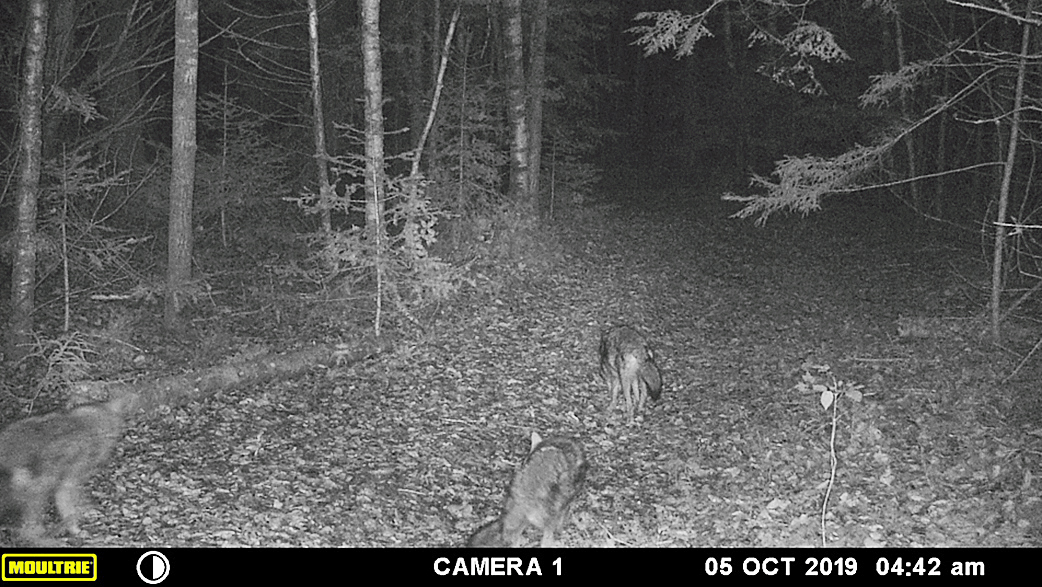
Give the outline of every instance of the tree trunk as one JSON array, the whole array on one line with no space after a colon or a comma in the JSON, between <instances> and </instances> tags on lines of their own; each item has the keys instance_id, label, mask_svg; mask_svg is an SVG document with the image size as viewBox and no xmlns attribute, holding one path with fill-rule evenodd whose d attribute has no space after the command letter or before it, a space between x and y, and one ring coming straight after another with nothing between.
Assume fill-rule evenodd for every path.
<instances>
[{"instance_id":1,"label":"tree trunk","mask_svg":"<svg viewBox=\"0 0 1042 587\"><path fill-rule=\"evenodd\" d=\"M444 75L447 68L450 50L455 31L461 12L458 6L452 16L444 42L438 73L435 79L433 95L425 124L421 122L421 131L414 147L414 156L411 167L410 178L414 179L419 178L421 158L436 117L444 84ZM416 187L415 181L412 187Z\"/></svg>"},{"instance_id":2,"label":"tree trunk","mask_svg":"<svg viewBox=\"0 0 1042 587\"><path fill-rule=\"evenodd\" d=\"M430 95L427 82L428 76L425 67L428 62L427 56L431 55L429 61L437 62L438 39L432 39L429 45L431 51L427 51L428 45L425 41L425 28L426 24L424 17L426 10L425 2L410 2L409 27L409 33L413 40L408 52L406 82L408 87L409 103L409 120L410 144L415 145L419 144L423 128L426 112L426 97Z\"/></svg>"},{"instance_id":3,"label":"tree trunk","mask_svg":"<svg viewBox=\"0 0 1042 587\"><path fill-rule=\"evenodd\" d=\"M375 328L379 337L384 278L382 257L385 233L383 224L384 210L384 160L382 98L382 68L380 48L379 14L380 0L361 0L362 26L362 49L364 65L365 105L365 156L366 228L371 252L374 256L376 270L377 292L376 298L377 308Z\"/></svg>"},{"instance_id":4,"label":"tree trunk","mask_svg":"<svg viewBox=\"0 0 1042 587\"><path fill-rule=\"evenodd\" d=\"M516 203L531 205L531 195L529 191L528 166L528 132L526 117L525 80L523 62L523 40L521 0L504 0L506 19L504 38L506 49L505 54L508 94L508 117L512 132L510 167L510 184L508 196Z\"/></svg>"},{"instance_id":5,"label":"tree trunk","mask_svg":"<svg viewBox=\"0 0 1042 587\"><path fill-rule=\"evenodd\" d=\"M1001 295L1003 286L1002 273L1006 232L1004 227L1008 206L1009 194L1017 150L1021 107L1023 103L1026 66L1030 43L1031 24L1025 22L1023 29L1021 52L1012 112L1005 166L1000 190L995 225L996 230L993 257L991 296L990 304L992 337L995 342L1000 341ZM1034 1L1029 0L1026 15L1030 16Z\"/></svg>"},{"instance_id":6,"label":"tree trunk","mask_svg":"<svg viewBox=\"0 0 1042 587\"><path fill-rule=\"evenodd\" d=\"M528 190L531 197L543 201L540 197L540 178L542 135L543 103L545 84L546 44L548 14L548 0L535 0L532 5L533 16L531 38L531 66L528 83L529 93L529 104L528 108L530 135L528 164L530 169ZM544 212L549 209L549 205L543 205Z\"/></svg>"},{"instance_id":7,"label":"tree trunk","mask_svg":"<svg viewBox=\"0 0 1042 587\"><path fill-rule=\"evenodd\" d=\"M196 106L198 55L198 0L177 0L175 11L175 45L173 95L172 159L168 248L167 288L165 301L164 324L170 331L182 330L181 311L183 306L182 293L191 278L192 238L192 205L196 149Z\"/></svg>"},{"instance_id":8,"label":"tree trunk","mask_svg":"<svg viewBox=\"0 0 1042 587\"><path fill-rule=\"evenodd\" d=\"M936 169L937 177L935 181L935 191L932 212L935 216L940 217L949 211L945 209L944 203L953 207L954 199L946 197L946 177L945 173L947 166L947 126L948 114L940 114L938 123ZM950 68L944 67L942 74L942 87L941 94L946 100L949 96L952 76ZM949 13L948 32L948 38L955 38L955 11Z\"/></svg>"},{"instance_id":9,"label":"tree trunk","mask_svg":"<svg viewBox=\"0 0 1042 587\"><path fill-rule=\"evenodd\" d=\"M431 22L431 44L432 48L437 48L441 38L440 22L442 13L440 0L432 0L433 4ZM435 85L438 74L439 65L437 59L431 59L430 64L430 84L432 88Z\"/></svg>"},{"instance_id":10,"label":"tree trunk","mask_svg":"<svg viewBox=\"0 0 1042 587\"><path fill-rule=\"evenodd\" d=\"M21 125L19 144L21 163L17 195L17 214L15 232L15 252L12 271L11 314L6 358L13 363L25 357L32 342L36 256L35 243L38 193L41 169L41 155L42 143L41 114L43 98L43 76L47 31L47 0L29 0L28 32L25 49L25 66L19 116Z\"/></svg>"},{"instance_id":11,"label":"tree trunk","mask_svg":"<svg viewBox=\"0 0 1042 587\"><path fill-rule=\"evenodd\" d=\"M906 150L908 169L908 176L911 180L908 185L912 204L916 211L922 213L923 209L918 184L915 180L917 176L916 153L914 138L915 134L911 133L903 139ZM895 28L895 42L898 60L898 70L906 65L907 59L904 46L903 33L900 16L895 4L893 16ZM910 102L907 88L903 86L900 92L900 100L902 115L905 121L912 120Z\"/></svg>"},{"instance_id":12,"label":"tree trunk","mask_svg":"<svg viewBox=\"0 0 1042 587\"><path fill-rule=\"evenodd\" d=\"M322 229L325 234L331 234L331 208L333 200L332 188L329 182L324 120L320 79L319 45L318 26L317 0L308 0L309 43L310 47L311 86L313 109L313 128L315 153L319 190L319 200Z\"/></svg>"}]
</instances>

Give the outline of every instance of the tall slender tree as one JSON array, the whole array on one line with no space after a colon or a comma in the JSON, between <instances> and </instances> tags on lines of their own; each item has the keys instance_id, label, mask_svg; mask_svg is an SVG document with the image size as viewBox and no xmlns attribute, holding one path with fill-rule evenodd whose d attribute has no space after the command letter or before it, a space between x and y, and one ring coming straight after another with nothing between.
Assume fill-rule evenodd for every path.
<instances>
[{"instance_id":1,"label":"tall slender tree","mask_svg":"<svg viewBox=\"0 0 1042 587\"><path fill-rule=\"evenodd\" d=\"M317 0L308 0L308 13L312 104L313 112L313 132L318 180L322 228L324 233L329 234L331 230L331 206L333 198L332 188L328 176L328 155L326 149L324 116L322 107L321 74L319 55L319 34Z\"/></svg>"},{"instance_id":2,"label":"tall slender tree","mask_svg":"<svg viewBox=\"0 0 1042 587\"><path fill-rule=\"evenodd\" d=\"M21 130L19 140L19 149L21 156L21 169L18 182L14 264L12 272L12 313L7 344L7 358L12 361L20 360L28 353L33 326L34 292L35 288L37 199L40 180L42 140L41 119L43 96L43 78L46 47L48 9L46 0L30 0L29 5L28 32L25 53L25 64L20 109Z\"/></svg>"},{"instance_id":3,"label":"tall slender tree","mask_svg":"<svg viewBox=\"0 0 1042 587\"><path fill-rule=\"evenodd\" d=\"M167 286L165 302L164 325L171 330L177 331L182 329L181 313L183 291L191 279L193 186L195 177L196 139L196 108L198 57L198 0L177 0L175 11L175 46L173 98L172 158L170 194L168 249Z\"/></svg>"},{"instance_id":4,"label":"tall slender tree","mask_svg":"<svg viewBox=\"0 0 1042 587\"><path fill-rule=\"evenodd\" d=\"M548 0L536 0L532 3L531 52L531 64L528 81L528 90L529 98L528 115L530 134L528 163L531 170L529 176L529 192L533 198L539 198L542 136L543 104L545 93L546 45L548 21Z\"/></svg>"},{"instance_id":5,"label":"tall slender tree","mask_svg":"<svg viewBox=\"0 0 1042 587\"><path fill-rule=\"evenodd\" d=\"M1017 148L1020 140L1021 128L1022 108L1025 98L1025 86L1028 59L1030 54L1031 31L1036 25L1024 21L1022 25L1022 38L1011 117L1008 146L1006 152L1002 181L999 190L995 223L995 234L992 265L992 284L990 301L991 327L993 338L997 343L1000 339L1001 309L1001 296L1003 289L1004 246L1007 237L1006 226L1010 192L1016 160ZM1031 18L1034 0L1028 0L1025 10L1025 18Z\"/></svg>"},{"instance_id":6,"label":"tall slender tree","mask_svg":"<svg viewBox=\"0 0 1042 587\"><path fill-rule=\"evenodd\" d=\"M362 48L364 67L365 95L365 178L367 234L372 251L376 258L377 296L376 332L379 336L380 310L382 301L383 269L382 257L385 233L383 224L384 212L384 168L382 67L380 49L379 10L380 0L361 0L362 29Z\"/></svg>"},{"instance_id":7,"label":"tall slender tree","mask_svg":"<svg viewBox=\"0 0 1042 587\"><path fill-rule=\"evenodd\" d=\"M904 29L898 3L894 2L885 8L891 11L894 24L894 41L897 58L898 70L906 67L908 60L904 37ZM911 134L905 138L904 142L908 168L908 177L913 178L917 177L917 161L916 134ZM905 120L912 119L911 93L907 87L901 87L899 100L902 115ZM918 211L924 211L923 204L921 200L918 182L913 181L908 184L909 193L913 207Z\"/></svg>"},{"instance_id":8,"label":"tall slender tree","mask_svg":"<svg viewBox=\"0 0 1042 587\"><path fill-rule=\"evenodd\" d=\"M508 89L508 116L512 134L510 160L510 180L509 195L514 202L527 205L531 204L531 194L529 190L528 167L529 158L528 147L529 139L526 112L525 80L523 62L523 36L521 0L504 0L506 22L504 39L507 83Z\"/></svg>"}]
</instances>

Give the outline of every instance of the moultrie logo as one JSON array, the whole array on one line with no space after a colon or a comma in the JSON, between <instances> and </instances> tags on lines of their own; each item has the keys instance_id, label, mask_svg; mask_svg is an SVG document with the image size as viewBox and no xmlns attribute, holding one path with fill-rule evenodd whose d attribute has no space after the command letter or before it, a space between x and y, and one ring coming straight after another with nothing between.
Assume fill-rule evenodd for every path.
<instances>
[{"instance_id":1,"label":"moultrie logo","mask_svg":"<svg viewBox=\"0 0 1042 587\"><path fill-rule=\"evenodd\" d=\"M46 554L16 553L2 555L2 581L95 581L97 577L97 556L93 554Z\"/></svg>"}]
</instances>

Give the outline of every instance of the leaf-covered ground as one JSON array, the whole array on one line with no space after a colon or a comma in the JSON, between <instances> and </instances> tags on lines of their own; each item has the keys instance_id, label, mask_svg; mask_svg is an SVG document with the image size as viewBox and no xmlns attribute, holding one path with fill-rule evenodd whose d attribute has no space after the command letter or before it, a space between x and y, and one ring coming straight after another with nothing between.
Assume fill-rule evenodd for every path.
<instances>
[{"instance_id":1,"label":"leaf-covered ground","mask_svg":"<svg viewBox=\"0 0 1042 587\"><path fill-rule=\"evenodd\" d=\"M973 318L986 299L981 250L944 247L905 218L868 200L836 207L806 219L778 217L762 228L726 217L733 209L697 193L619 194L618 206L591 209L560 230L567 257L552 275L512 283L494 293L470 295L441 313L422 336L405 337L393 352L363 364L231 393L132 423L114 457L89 485L100 512L84 522L87 543L101 545L460 546L472 530L498 513L509 478L526 453L530 431L571 436L581 441L592 464L587 485L558 541L567 546L789 546L1042 545L1042 505L1039 500L1042 409L1020 390L1038 377L1034 359L1009 382L1001 383L1038 336L1003 348L992 347L956 319ZM660 358L666 392L637 426L604 412L606 388L596 375L595 350L602 327L626 322L648 333ZM827 365L835 379L863 386L861 403L840 397L836 434L817 394L795 389L808 364ZM923 317L953 326L934 335L898 337L899 319ZM838 460L830 489L830 449Z\"/></svg>"}]
</instances>

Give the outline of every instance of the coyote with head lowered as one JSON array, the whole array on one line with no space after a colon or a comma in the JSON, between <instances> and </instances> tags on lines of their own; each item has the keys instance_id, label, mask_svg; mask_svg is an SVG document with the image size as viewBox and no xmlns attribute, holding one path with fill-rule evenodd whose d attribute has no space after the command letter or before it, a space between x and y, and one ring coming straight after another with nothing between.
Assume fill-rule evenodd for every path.
<instances>
[{"instance_id":1,"label":"coyote with head lowered","mask_svg":"<svg viewBox=\"0 0 1042 587\"><path fill-rule=\"evenodd\" d=\"M661 395L662 383L660 373L655 363L653 354L644 337L633 328L626 326L617 326L603 333L599 347L600 373L607 384L610 395L609 413L614 410L620 390L622 391L626 402L627 414L632 422L635 413L643 413L647 395L657 401Z\"/></svg>"},{"instance_id":2,"label":"coyote with head lowered","mask_svg":"<svg viewBox=\"0 0 1042 587\"><path fill-rule=\"evenodd\" d=\"M68 411L59 411L14 422L0 433L0 524L18 526L20 539L32 543L39 542L44 532L44 517L52 496L65 530L74 535L81 533L78 524L82 485L99 465L108 458L121 432L122 418L120 411L123 406L121 400L104 404L83 405Z\"/></svg>"},{"instance_id":3,"label":"coyote with head lowered","mask_svg":"<svg viewBox=\"0 0 1042 587\"><path fill-rule=\"evenodd\" d=\"M553 535L567 520L571 504L578 494L585 479L588 465L580 445L573 440L562 438L543 439L533 432L531 450L523 465L513 477L501 516L478 529L468 540L468 547L515 547L520 544L525 529L530 526L540 529L542 533L541 546L545 547L553 545Z\"/></svg>"}]
</instances>

